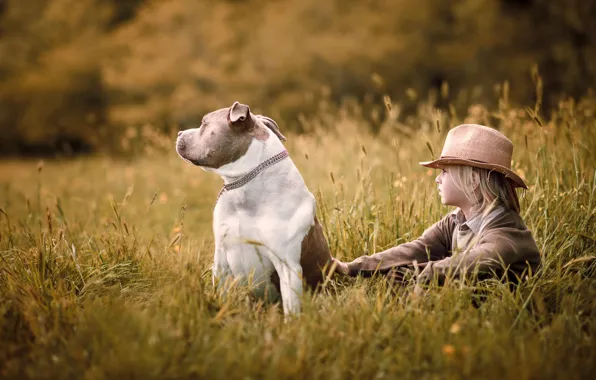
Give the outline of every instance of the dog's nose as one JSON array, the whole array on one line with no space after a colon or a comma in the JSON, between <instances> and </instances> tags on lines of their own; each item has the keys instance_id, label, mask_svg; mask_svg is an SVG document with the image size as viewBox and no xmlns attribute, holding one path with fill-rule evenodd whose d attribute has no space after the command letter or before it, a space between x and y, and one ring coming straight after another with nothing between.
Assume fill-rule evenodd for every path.
<instances>
[{"instance_id":1,"label":"dog's nose","mask_svg":"<svg viewBox=\"0 0 596 380\"><path fill-rule=\"evenodd\" d=\"M178 136L180 136L182 133L182 131L179 131L177 135Z\"/></svg>"}]
</instances>

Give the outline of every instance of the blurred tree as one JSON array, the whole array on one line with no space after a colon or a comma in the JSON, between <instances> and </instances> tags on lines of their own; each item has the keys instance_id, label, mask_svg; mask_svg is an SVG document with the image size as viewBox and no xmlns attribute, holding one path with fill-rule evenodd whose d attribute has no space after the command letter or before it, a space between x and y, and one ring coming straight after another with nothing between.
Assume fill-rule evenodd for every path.
<instances>
[{"instance_id":1,"label":"blurred tree","mask_svg":"<svg viewBox=\"0 0 596 380\"><path fill-rule=\"evenodd\" d=\"M554 95L570 95L577 97L583 94L588 86L596 85L596 2L581 0L533 0L531 9L525 8L524 15L528 20L525 25L532 27L533 33L526 33L521 35L529 50L533 52L539 62L545 81L546 88Z\"/></svg>"},{"instance_id":2,"label":"blurred tree","mask_svg":"<svg viewBox=\"0 0 596 380\"><path fill-rule=\"evenodd\" d=\"M109 89L111 119L125 124L147 120L191 120L207 110L226 105L237 99L261 105L269 112L284 115L291 120L297 113L312 111L316 104L316 95L326 88L335 102L346 96L358 96L362 102L367 94L372 95L372 103L382 108L381 96L388 93L393 99L408 101L407 93L423 93L448 81L453 89L449 102L469 103L493 98L492 86L506 79L514 82L514 93L522 98L532 91L529 70L534 61L533 54L515 43L519 31L515 18L503 17L498 0L460 0L452 2L420 0L413 4L406 0L329 1L301 0L274 1L252 0L237 2L207 0L199 3L191 0L172 0L148 4L135 20L114 33L110 39L111 53L103 72ZM372 73L378 73L383 84L371 82ZM420 99L412 98L411 104L418 103Z\"/></svg>"},{"instance_id":3,"label":"blurred tree","mask_svg":"<svg viewBox=\"0 0 596 380\"><path fill-rule=\"evenodd\" d=\"M596 81L596 2L577 0L420 0L413 2L406 0L171 0L165 1L121 0L27 0L0 0L0 125L5 131L0 148L44 146L51 150L66 144L95 149L102 143L113 144L125 126L186 124L193 125L204 113L240 100L289 124L301 113L314 113L319 107L354 97L373 128L383 120L383 95L403 104L402 115L416 111L423 100L435 106L467 108L470 103L496 103L496 84L509 81L511 102L531 103L536 90L529 71L537 62L545 81L545 106L554 105L562 95L581 96Z\"/></svg>"},{"instance_id":4,"label":"blurred tree","mask_svg":"<svg viewBox=\"0 0 596 380\"><path fill-rule=\"evenodd\" d=\"M116 27L123 23L127 22L131 20L135 17L138 10L142 4L146 2L146 0L108 0L111 4L111 8L113 9L112 15L110 19L109 26L111 28Z\"/></svg>"},{"instance_id":5,"label":"blurred tree","mask_svg":"<svg viewBox=\"0 0 596 380\"><path fill-rule=\"evenodd\" d=\"M105 100L103 94L103 85L100 74L100 40L110 15L109 9L94 0L30 0L26 1L7 1L0 23L0 28L4 31L0 40L0 125L2 132L0 143L0 152L7 154L14 153L43 153L57 151L86 151L97 147L99 140L98 130L105 120Z\"/></svg>"}]
</instances>

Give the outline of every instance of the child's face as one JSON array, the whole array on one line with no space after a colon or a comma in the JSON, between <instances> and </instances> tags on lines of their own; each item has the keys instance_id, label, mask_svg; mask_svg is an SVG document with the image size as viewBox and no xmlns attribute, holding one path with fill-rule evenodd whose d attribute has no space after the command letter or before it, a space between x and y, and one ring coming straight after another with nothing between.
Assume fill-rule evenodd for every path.
<instances>
[{"instance_id":1,"label":"child's face","mask_svg":"<svg viewBox=\"0 0 596 380\"><path fill-rule=\"evenodd\" d=\"M465 208L469 207L470 202L463 191L457 188L453 181L452 176L449 172L443 168L441 168L441 173L436 177L435 181L438 185L438 190L441 197L441 200L444 205L457 206L455 207Z\"/></svg>"}]
</instances>

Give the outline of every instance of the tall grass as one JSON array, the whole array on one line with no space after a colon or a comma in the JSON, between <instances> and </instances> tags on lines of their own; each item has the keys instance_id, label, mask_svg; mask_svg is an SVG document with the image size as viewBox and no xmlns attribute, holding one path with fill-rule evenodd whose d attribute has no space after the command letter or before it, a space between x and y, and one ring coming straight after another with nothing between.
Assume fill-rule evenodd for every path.
<instances>
[{"instance_id":1,"label":"tall grass","mask_svg":"<svg viewBox=\"0 0 596 380\"><path fill-rule=\"evenodd\" d=\"M7 161L0 164L0 378L269 378L504 378L588 378L595 372L596 248L596 106L585 103L563 102L558 111L542 119L531 110L517 109L504 102L493 113L474 106L468 115L443 114L421 107L420 115L407 126L389 117L377 135L372 136L357 104L325 111L303 120L306 135L290 136L287 145L293 159L318 201L318 213L334 256L346 260L411 240L448 211L437 199L433 172L416 164L438 154L448 128L465 121L491 122L515 142L514 165L531 186L522 198L522 215L535 237L544 259L537 275L513 291L500 283L482 283L477 288L454 283L412 297L411 285L391 290L383 278L362 279L332 278L319 293L304 295L302 316L285 322L279 306L250 300L245 289L237 289L225 300L216 295L209 279L213 245L210 226L212 209L221 180L181 161L173 151L173 139L165 140L172 149L126 161L101 157L49 162ZM479 290L486 299L477 304Z\"/></svg>"}]
</instances>

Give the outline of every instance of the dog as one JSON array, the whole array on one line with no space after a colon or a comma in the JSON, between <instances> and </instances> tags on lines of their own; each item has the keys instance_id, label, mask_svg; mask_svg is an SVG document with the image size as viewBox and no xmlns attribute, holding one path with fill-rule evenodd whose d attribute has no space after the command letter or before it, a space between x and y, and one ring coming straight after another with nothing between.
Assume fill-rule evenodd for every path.
<instances>
[{"instance_id":1,"label":"dog","mask_svg":"<svg viewBox=\"0 0 596 380\"><path fill-rule=\"evenodd\" d=\"M324 280L326 267L331 263L330 250L316 215L316 201L284 147L285 138L274 120L265 116L252 114L249 106L235 102L231 107L219 109L204 116L200 127L179 132L176 143L176 150L181 158L203 169L220 175L224 183L215 205L213 217L213 229L215 245L213 269L213 285L225 295L231 283L250 284L252 293L258 297L274 300L281 298L284 315L297 314L302 310L300 302L304 283L313 290Z\"/></svg>"}]
</instances>

